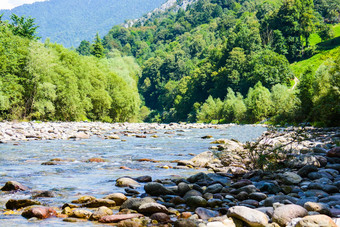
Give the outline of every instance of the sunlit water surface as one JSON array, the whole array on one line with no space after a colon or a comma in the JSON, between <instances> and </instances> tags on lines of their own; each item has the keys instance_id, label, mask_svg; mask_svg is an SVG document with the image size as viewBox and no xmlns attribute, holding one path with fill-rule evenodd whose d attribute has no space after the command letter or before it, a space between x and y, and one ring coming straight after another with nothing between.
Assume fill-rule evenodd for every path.
<instances>
[{"instance_id":1,"label":"sunlit water surface","mask_svg":"<svg viewBox=\"0 0 340 227\"><path fill-rule=\"evenodd\" d=\"M0 144L0 184L1 188L7 181L15 180L30 188L31 191L50 190L55 192L57 196L53 198L39 198L38 200L49 206L61 207L64 203L68 203L82 195L90 195L100 198L115 192L120 192L124 193L124 189L115 186L115 181L118 177L127 176L135 177L149 174L154 179L162 179L177 176L186 177L199 171L206 171L192 169L188 170L160 168L164 166L176 166L170 161L179 160L187 160L192 158L191 154L198 154L208 150L213 140L223 138L236 139L242 142L254 140L267 129L257 126L244 125L246 126L234 126L222 129L197 129L172 131L173 134L166 134L170 131L157 131L158 138L154 138L149 135L145 138L121 136L121 140L106 140L96 137L85 140L66 140L40 141L20 142L4 144ZM93 222L77 223L67 223L55 218L39 221L30 222L19 215L4 215L5 204L11 198L15 199L30 198L32 193L28 192L5 193L0 191L0 226L86 226L101 225ZM40 165L54 158L66 159L56 165ZM93 163L85 162L91 158L102 158L107 161L103 163ZM146 158L160 161L159 163L143 162L137 162L136 159ZM213 139L200 139L206 135L212 135ZM127 170L120 169L121 165L133 169Z\"/></svg>"}]
</instances>

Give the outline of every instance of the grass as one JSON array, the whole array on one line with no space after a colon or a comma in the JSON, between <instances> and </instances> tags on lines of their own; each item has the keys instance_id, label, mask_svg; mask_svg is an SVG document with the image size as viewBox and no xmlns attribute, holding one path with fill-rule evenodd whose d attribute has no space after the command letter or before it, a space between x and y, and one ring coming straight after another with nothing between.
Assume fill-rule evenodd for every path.
<instances>
[{"instance_id":1,"label":"grass","mask_svg":"<svg viewBox=\"0 0 340 227\"><path fill-rule=\"evenodd\" d=\"M312 70L310 71L315 72L326 60L330 60L335 59L340 56L340 24L337 24L333 26L334 36L334 38L323 42L317 33L312 34L310 38L310 43L311 45L315 45L317 48L317 54L308 59L293 63L291 65L293 72L297 78L300 78L303 73L307 70Z\"/></svg>"}]
</instances>

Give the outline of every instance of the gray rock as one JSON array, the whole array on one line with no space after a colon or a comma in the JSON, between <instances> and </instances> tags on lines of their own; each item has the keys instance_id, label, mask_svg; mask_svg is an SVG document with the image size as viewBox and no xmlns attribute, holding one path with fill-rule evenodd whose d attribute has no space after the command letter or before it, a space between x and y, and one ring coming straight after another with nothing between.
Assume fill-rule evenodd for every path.
<instances>
[{"instance_id":1,"label":"gray rock","mask_svg":"<svg viewBox=\"0 0 340 227\"><path fill-rule=\"evenodd\" d=\"M197 221L189 219L178 219L176 222L175 220L174 227L197 227L198 225Z\"/></svg>"},{"instance_id":2,"label":"gray rock","mask_svg":"<svg viewBox=\"0 0 340 227\"><path fill-rule=\"evenodd\" d=\"M302 180L302 178L297 174L293 172L286 172L280 175L280 176L282 180L285 184L291 185L295 185L301 182Z\"/></svg>"},{"instance_id":3,"label":"gray rock","mask_svg":"<svg viewBox=\"0 0 340 227\"><path fill-rule=\"evenodd\" d=\"M189 191L184 195L183 199L184 198L185 199L192 196L201 196L202 198L202 193L196 190L193 189Z\"/></svg>"},{"instance_id":4,"label":"gray rock","mask_svg":"<svg viewBox=\"0 0 340 227\"><path fill-rule=\"evenodd\" d=\"M206 181L211 180L208 176L207 174L200 172L202 173L198 173L189 177L187 180L191 183L195 183L201 181Z\"/></svg>"},{"instance_id":5,"label":"gray rock","mask_svg":"<svg viewBox=\"0 0 340 227\"><path fill-rule=\"evenodd\" d=\"M167 208L165 206L158 203L144 203L146 204L142 204L138 209L139 212L143 214L147 214L162 213L167 213L169 212Z\"/></svg>"},{"instance_id":6,"label":"gray rock","mask_svg":"<svg viewBox=\"0 0 340 227\"><path fill-rule=\"evenodd\" d=\"M174 194L173 191L170 190L163 185L159 183L155 182L151 182L144 185L144 190L145 190L147 194L154 196L165 195Z\"/></svg>"},{"instance_id":7,"label":"gray rock","mask_svg":"<svg viewBox=\"0 0 340 227\"><path fill-rule=\"evenodd\" d=\"M178 193L180 196L184 196L190 189L190 186L186 183L184 182L182 182L178 184L178 187L177 191L178 189Z\"/></svg>"},{"instance_id":8,"label":"gray rock","mask_svg":"<svg viewBox=\"0 0 340 227\"><path fill-rule=\"evenodd\" d=\"M188 206L196 208L197 207L206 207L207 205L207 199L206 201L203 197L199 196L190 196L185 199L186 203Z\"/></svg>"},{"instance_id":9,"label":"gray rock","mask_svg":"<svg viewBox=\"0 0 340 227\"><path fill-rule=\"evenodd\" d=\"M207 220L211 218L219 216L219 212L204 208L200 207L199 207L197 208L196 208L195 212L199 217L200 219Z\"/></svg>"},{"instance_id":10,"label":"gray rock","mask_svg":"<svg viewBox=\"0 0 340 227\"><path fill-rule=\"evenodd\" d=\"M255 182L255 186L263 192L267 192L273 194L279 193L281 191L281 187L276 183L272 182L261 181L256 183Z\"/></svg>"},{"instance_id":11,"label":"gray rock","mask_svg":"<svg viewBox=\"0 0 340 227\"><path fill-rule=\"evenodd\" d=\"M210 164L215 163L220 163L220 162L217 158L212 151L206 151L196 156L189 161L192 162L194 166L199 167L205 167Z\"/></svg>"},{"instance_id":12,"label":"gray rock","mask_svg":"<svg viewBox=\"0 0 340 227\"><path fill-rule=\"evenodd\" d=\"M127 209L138 210L139 207L144 204L149 203L153 203L157 202L153 199L149 197L145 197L147 198L130 198L123 203L120 208L121 210L123 209Z\"/></svg>"},{"instance_id":13,"label":"gray rock","mask_svg":"<svg viewBox=\"0 0 340 227\"><path fill-rule=\"evenodd\" d=\"M318 170L318 168L314 165L307 165L299 169L299 171L297 173L302 177L307 177L309 173L313 172L317 172Z\"/></svg>"},{"instance_id":14,"label":"gray rock","mask_svg":"<svg viewBox=\"0 0 340 227\"><path fill-rule=\"evenodd\" d=\"M204 191L207 193L214 193L212 194L219 193L223 188L224 187L220 184L219 183L215 184L208 186L206 190Z\"/></svg>"},{"instance_id":15,"label":"gray rock","mask_svg":"<svg viewBox=\"0 0 340 227\"><path fill-rule=\"evenodd\" d=\"M272 216L273 221L277 223L282 226L284 226L292 220L292 219L300 217L306 217L304 216L308 215L308 211L304 208L298 205L293 204L280 206L275 209L274 207L274 209L273 218Z\"/></svg>"},{"instance_id":16,"label":"gray rock","mask_svg":"<svg viewBox=\"0 0 340 227\"><path fill-rule=\"evenodd\" d=\"M256 227L263 227L267 225L269 220L268 219L267 215L260 211L243 206L233 206L235 207L231 207L228 211L228 217L231 217L239 219L243 221L249 225L249 226Z\"/></svg>"},{"instance_id":17,"label":"gray rock","mask_svg":"<svg viewBox=\"0 0 340 227\"><path fill-rule=\"evenodd\" d=\"M290 201L290 202L295 204L298 200L296 198L286 195L276 195L278 196L274 196L268 197L268 198L264 200L264 206L268 207L273 206L274 203L284 203L286 201Z\"/></svg>"},{"instance_id":18,"label":"gray rock","mask_svg":"<svg viewBox=\"0 0 340 227\"><path fill-rule=\"evenodd\" d=\"M153 214L149 217L153 220L155 220L159 222L160 223L167 223L171 222L170 217L168 214L164 213L155 213Z\"/></svg>"},{"instance_id":19,"label":"gray rock","mask_svg":"<svg viewBox=\"0 0 340 227\"><path fill-rule=\"evenodd\" d=\"M261 201L267 198L267 195L263 193L259 192L254 192L250 194L249 197L251 199L258 200L256 201Z\"/></svg>"}]
</instances>

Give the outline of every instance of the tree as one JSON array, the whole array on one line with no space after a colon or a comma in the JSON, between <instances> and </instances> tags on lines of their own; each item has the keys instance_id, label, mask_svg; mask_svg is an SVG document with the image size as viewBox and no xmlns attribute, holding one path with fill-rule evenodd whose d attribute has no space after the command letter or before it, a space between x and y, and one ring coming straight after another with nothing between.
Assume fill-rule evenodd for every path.
<instances>
[{"instance_id":1,"label":"tree","mask_svg":"<svg viewBox=\"0 0 340 227\"><path fill-rule=\"evenodd\" d=\"M250 88L246 99L246 104L249 112L249 116L252 121L260 121L265 119L271 116L272 112L273 105L270 92L267 88L263 87L261 82L259 82L253 87L255 88Z\"/></svg>"},{"instance_id":2,"label":"tree","mask_svg":"<svg viewBox=\"0 0 340 227\"><path fill-rule=\"evenodd\" d=\"M14 34L17 35L28 38L32 40L37 40L41 38L37 36L36 35L37 31L36 31L39 26L36 26L35 22L34 24L34 19L30 17L26 18L24 16L20 17L15 14L12 14L10 18L11 18L12 22L9 26Z\"/></svg>"},{"instance_id":3,"label":"tree","mask_svg":"<svg viewBox=\"0 0 340 227\"><path fill-rule=\"evenodd\" d=\"M98 58L102 58L105 57L104 48L102 44L102 42L99 36L99 33L97 33L95 38L94 41L94 42L91 47L91 54Z\"/></svg>"},{"instance_id":4,"label":"tree","mask_svg":"<svg viewBox=\"0 0 340 227\"><path fill-rule=\"evenodd\" d=\"M76 50L80 55L89 56L91 55L91 45L89 41L83 40L77 48Z\"/></svg>"}]
</instances>

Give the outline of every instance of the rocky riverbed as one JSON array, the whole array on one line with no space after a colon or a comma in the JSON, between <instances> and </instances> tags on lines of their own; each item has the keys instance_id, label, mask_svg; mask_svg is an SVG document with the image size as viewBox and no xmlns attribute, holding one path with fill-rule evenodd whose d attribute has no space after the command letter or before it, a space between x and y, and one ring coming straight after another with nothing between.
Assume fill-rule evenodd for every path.
<instances>
[{"instance_id":1,"label":"rocky riverbed","mask_svg":"<svg viewBox=\"0 0 340 227\"><path fill-rule=\"evenodd\" d=\"M209 170L185 178L178 176L165 179L154 179L150 176L131 177L127 176L115 179L115 185L124 189L125 193L115 193L97 197L90 195L79 195L78 199L66 202L56 207L43 206L43 198L55 196L53 191L32 192L24 185L13 180L4 184L1 190L7 193L27 192L30 198L24 199L11 199L7 201L5 215L21 215L30 221L40 223L39 219L55 218L79 225L85 225L85 223L110 224L118 226L208 226L212 227L227 226L296 226L300 227L325 226L340 226L340 146L340 130L336 128L323 129L307 128L289 128L284 130L265 132L256 142L242 143L236 140L222 139L214 140L210 150L194 157L188 161L177 161L178 168L196 168L203 167ZM143 136L142 131L148 132L154 130L158 127L181 127L177 124L171 125L153 125L154 129L149 126L143 128L143 124L136 124L136 129L127 129L125 124L116 124L120 131L136 136ZM72 133L96 134L105 137L119 134L106 134L113 126L108 124L106 129L100 129L92 127L82 130L76 128L66 136L58 139L76 138ZM182 125L182 127L226 127L209 125ZM48 137L39 136L34 139L48 139ZM32 139L27 133L24 139ZM17 140L14 137L6 141ZM206 140L212 135L205 135ZM16 128L11 130L24 130ZM6 130L1 130L3 135ZM46 135L52 134L47 131Z\"/></svg>"}]
</instances>

